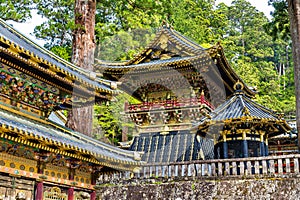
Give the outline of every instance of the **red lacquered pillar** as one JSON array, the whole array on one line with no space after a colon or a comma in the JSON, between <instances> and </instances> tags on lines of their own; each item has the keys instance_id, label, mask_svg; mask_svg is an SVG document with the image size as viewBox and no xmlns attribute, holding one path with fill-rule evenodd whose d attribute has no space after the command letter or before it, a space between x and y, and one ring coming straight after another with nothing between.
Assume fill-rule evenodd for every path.
<instances>
[{"instance_id":1,"label":"red lacquered pillar","mask_svg":"<svg viewBox=\"0 0 300 200\"><path fill-rule=\"evenodd\" d=\"M36 192L36 198L34 199L39 200L43 200L43 181L41 181L37 183Z\"/></svg>"},{"instance_id":2,"label":"red lacquered pillar","mask_svg":"<svg viewBox=\"0 0 300 200\"><path fill-rule=\"evenodd\" d=\"M74 200L74 188L72 187L71 186L68 190L68 200Z\"/></svg>"},{"instance_id":3,"label":"red lacquered pillar","mask_svg":"<svg viewBox=\"0 0 300 200\"><path fill-rule=\"evenodd\" d=\"M96 200L96 191L93 191L90 195L90 200Z\"/></svg>"}]
</instances>

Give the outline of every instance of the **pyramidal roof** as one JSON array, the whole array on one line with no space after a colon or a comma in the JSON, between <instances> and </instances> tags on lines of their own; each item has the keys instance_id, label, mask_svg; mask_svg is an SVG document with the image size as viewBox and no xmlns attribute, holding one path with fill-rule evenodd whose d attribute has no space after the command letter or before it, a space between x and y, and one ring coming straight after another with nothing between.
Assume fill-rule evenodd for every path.
<instances>
[{"instance_id":1,"label":"pyramidal roof","mask_svg":"<svg viewBox=\"0 0 300 200\"><path fill-rule=\"evenodd\" d=\"M291 130L290 126L287 123L282 117L282 116L274 111L259 104L254 101L245 95L243 89L243 85L239 82L234 85L236 90L232 97L219 106L207 116L202 118L198 124L191 129L197 128L199 130L206 130L209 126L222 125L234 123L238 122L257 123L261 123L261 125L266 124L274 124L274 130L279 133L280 132L286 132ZM270 131L270 134L274 135L273 130L272 134Z\"/></svg>"}]
</instances>

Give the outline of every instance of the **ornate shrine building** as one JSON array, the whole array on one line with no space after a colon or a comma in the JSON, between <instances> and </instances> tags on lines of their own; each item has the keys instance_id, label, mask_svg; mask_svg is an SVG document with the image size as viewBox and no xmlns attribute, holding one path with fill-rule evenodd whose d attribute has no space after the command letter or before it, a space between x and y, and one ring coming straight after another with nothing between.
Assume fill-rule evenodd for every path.
<instances>
[{"instance_id":1,"label":"ornate shrine building","mask_svg":"<svg viewBox=\"0 0 300 200\"><path fill-rule=\"evenodd\" d=\"M139 153L120 149L100 142L80 133L71 130L50 119L58 119L64 117L53 114L58 111L86 105L108 100L117 92L115 82L104 80L98 77L92 72L86 71L75 66L34 43L1 20L0 21L0 142L0 199L35 199L39 200L46 199L96 199L94 186L99 173L117 170L136 171L141 166ZM50 114L55 117L49 118Z\"/></svg>"},{"instance_id":2,"label":"ornate shrine building","mask_svg":"<svg viewBox=\"0 0 300 200\"><path fill-rule=\"evenodd\" d=\"M290 131L291 129L285 120L279 115L273 111L258 104L245 95L243 89L243 83L237 82L235 86L236 91L233 96L213 111L207 116L202 119L197 127L197 135L213 138L215 142L214 149L214 156L216 159L225 158L243 158L250 157L267 156L269 155L268 144L269 139Z\"/></svg>"},{"instance_id":3,"label":"ornate shrine building","mask_svg":"<svg viewBox=\"0 0 300 200\"><path fill-rule=\"evenodd\" d=\"M211 159L215 157L226 158L230 155L239 156L239 151L244 152L243 156L267 155L267 138L289 130L289 126L274 113L250 100L255 94L238 76L231 67L225 57L223 48L219 43L209 48L204 48L185 37L165 24L160 28L152 42L139 54L131 60L122 62L110 62L97 60L96 69L106 79L120 82L120 88L141 101L139 104L125 104L125 113L136 125L138 132L128 144L130 150L143 152L142 160L151 163L161 163L178 162L202 159ZM242 109L244 114L239 110L238 120L243 119L248 128L253 125L250 133L242 134L239 129L237 135L224 134L228 128L245 129L244 124L240 127L235 122L227 123L228 119L234 121L237 109ZM214 110L221 113L225 112L219 120L226 124L222 133L225 137L218 137L220 130L212 133L210 123L214 123ZM261 153L256 151L252 154L252 147L247 149L241 144L250 138L249 145L254 141L256 147L261 147ZM259 122L248 123L248 113L250 119L265 118ZM237 95L237 83L242 89L242 95ZM216 154L227 147L225 154ZM226 138L232 138L232 142L226 143ZM252 131L256 132L252 136Z\"/></svg>"}]
</instances>

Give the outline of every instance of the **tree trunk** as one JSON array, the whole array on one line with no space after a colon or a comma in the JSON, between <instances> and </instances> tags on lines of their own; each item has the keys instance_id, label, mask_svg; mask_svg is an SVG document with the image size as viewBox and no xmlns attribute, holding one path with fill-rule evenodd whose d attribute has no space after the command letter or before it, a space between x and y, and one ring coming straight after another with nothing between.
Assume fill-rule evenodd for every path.
<instances>
[{"instance_id":1,"label":"tree trunk","mask_svg":"<svg viewBox=\"0 0 300 200\"><path fill-rule=\"evenodd\" d=\"M292 49L294 65L294 77L296 97L296 119L298 135L298 150L300 153L300 79L299 81L300 75L300 0L288 0L288 6L290 21L290 28L292 40Z\"/></svg>"},{"instance_id":2,"label":"tree trunk","mask_svg":"<svg viewBox=\"0 0 300 200\"><path fill-rule=\"evenodd\" d=\"M96 0L76 0L75 5L75 29L73 33L72 59L72 63L80 67L88 70L93 71L94 56L95 46L95 37L94 33L95 25ZM79 108L73 108L69 113L67 122L66 126L76 131L78 131L87 135L91 135L92 130L93 112L93 105Z\"/></svg>"}]
</instances>

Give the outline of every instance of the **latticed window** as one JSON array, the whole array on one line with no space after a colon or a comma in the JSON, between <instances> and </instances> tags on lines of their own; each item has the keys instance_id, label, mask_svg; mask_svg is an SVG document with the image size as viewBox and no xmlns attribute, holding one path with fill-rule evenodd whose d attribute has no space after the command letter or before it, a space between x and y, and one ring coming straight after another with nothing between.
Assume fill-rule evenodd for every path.
<instances>
[{"instance_id":1,"label":"latticed window","mask_svg":"<svg viewBox=\"0 0 300 200\"><path fill-rule=\"evenodd\" d=\"M68 198L67 194L61 192L61 189L57 187L52 187L50 191L48 191L44 192L44 200L67 200Z\"/></svg>"}]
</instances>

